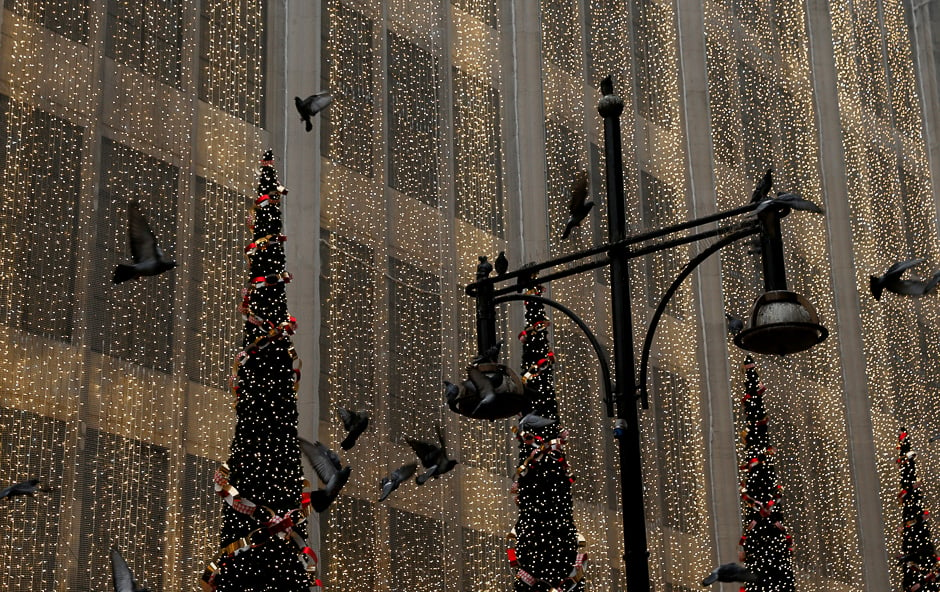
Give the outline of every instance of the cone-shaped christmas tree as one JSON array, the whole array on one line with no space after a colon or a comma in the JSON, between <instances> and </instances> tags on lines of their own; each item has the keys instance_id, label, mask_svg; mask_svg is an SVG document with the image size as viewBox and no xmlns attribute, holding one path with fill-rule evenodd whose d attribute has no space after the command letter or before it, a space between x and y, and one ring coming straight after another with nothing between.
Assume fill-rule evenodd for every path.
<instances>
[{"instance_id":1,"label":"cone-shaped christmas tree","mask_svg":"<svg viewBox=\"0 0 940 592\"><path fill-rule=\"evenodd\" d=\"M753 359L748 355L744 362L745 382L745 393L742 398L746 426L743 432L745 461L742 465L741 497L744 504L744 532L740 540L742 561L747 569L758 577L756 582L747 583L743 588L749 592L791 592L795 590L793 573L791 537L785 530L781 508L781 487L777 484L773 460L775 449L771 444L768 434L768 418L763 402L764 385L760 382Z\"/></svg>"},{"instance_id":2,"label":"cone-shaped christmas tree","mask_svg":"<svg viewBox=\"0 0 940 592\"><path fill-rule=\"evenodd\" d=\"M271 151L263 155L255 205L249 223L254 237L245 250L250 263L250 276L239 309L245 319L243 348L234 361L232 381L237 421L229 460L215 474L215 490L225 499L219 556L207 567L202 580L203 588L223 592L305 592L315 583L315 555L306 547L304 522L309 511L309 491L305 493L297 434L296 388L300 372L295 367L297 357L290 340L297 322L288 314L285 287L291 276L285 269L280 202L286 191L278 182Z\"/></svg>"},{"instance_id":3,"label":"cone-shaped christmas tree","mask_svg":"<svg viewBox=\"0 0 940 592\"><path fill-rule=\"evenodd\" d=\"M555 397L552 369L554 354L549 350L548 324L542 303L527 300L525 318L527 326L519 337L523 341L522 376L532 400L533 414L556 422L540 428L524 428L517 431L520 463L513 488L517 495L519 514L515 529L515 548L509 550L510 563L516 570L515 591L524 592L554 590L583 591L584 539L578 534L574 524L571 489L572 481L564 452L566 434L558 426L558 405ZM529 291L539 295L540 289Z\"/></svg>"},{"instance_id":4,"label":"cone-shaped christmas tree","mask_svg":"<svg viewBox=\"0 0 940 592\"><path fill-rule=\"evenodd\" d=\"M917 479L915 462L916 454L911 449L909 434L903 428L900 433L898 449L899 453L897 461L900 469L900 485L899 500L902 506L902 552L898 559L903 569L903 591L908 592L937 592L940 588L937 580L940 568L928 525L929 511L923 507L920 485Z\"/></svg>"}]
</instances>

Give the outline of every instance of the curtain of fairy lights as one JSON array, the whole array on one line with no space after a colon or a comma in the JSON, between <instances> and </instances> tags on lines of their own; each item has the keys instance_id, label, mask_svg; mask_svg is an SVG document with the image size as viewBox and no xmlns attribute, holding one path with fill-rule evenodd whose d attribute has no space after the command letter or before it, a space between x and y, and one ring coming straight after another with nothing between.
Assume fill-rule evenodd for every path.
<instances>
[{"instance_id":1,"label":"curtain of fairy lights","mask_svg":"<svg viewBox=\"0 0 940 592\"><path fill-rule=\"evenodd\" d=\"M727 209L748 202L752 189L767 167L774 167L774 191L794 191L821 203L824 193L819 171L819 152L804 2L794 0L769 4L747 0L705 2L708 77L718 209ZM783 506L794 541L794 564L797 586L859 585L860 572L858 526L852 506L854 498L846 442L847 432L836 334L821 345L791 358L771 358L762 367L763 380L779 394L769 401L768 414L779 419L773 429L778 451L776 461L783 492ZM784 222L789 288L806 296L815 305L822 319L836 319L831 292L826 225L822 217L791 216ZM745 318L753 300L762 290L759 257L752 242L744 241L722 251L722 271L726 313Z\"/></svg>"},{"instance_id":2,"label":"curtain of fairy lights","mask_svg":"<svg viewBox=\"0 0 940 592\"><path fill-rule=\"evenodd\" d=\"M460 469L418 488L409 480L381 504L377 504L379 478L414 458L405 438L435 439L435 423L445 428L449 452L459 458L466 446L464 428L443 413L441 381L454 367L455 305L463 305L456 283L467 281L479 253L496 253L494 236L501 226L498 97L489 63L495 53L495 4L467 1L457 8L443 2L330 0L323 5L323 84L334 93L334 102L322 117L321 153L323 158L321 255L323 266L321 301L325 350L321 362L321 439L338 442L342 431L336 415L339 406L368 411L372 416L372 427L343 458L354 465L355 475L323 521L324 584L336 589L455 590L463 577L489 579L498 547L482 552L489 534L501 532L491 524L472 524L472 505L496 498L491 488L475 493L457 484L468 479ZM447 46L448 18L453 18L458 37L452 42L465 59L452 58ZM466 187L453 208L450 185ZM464 127L459 140L444 124ZM463 213L463 223L449 218L448 212ZM454 248L465 252L452 264Z\"/></svg>"},{"instance_id":3,"label":"curtain of fairy lights","mask_svg":"<svg viewBox=\"0 0 940 592\"><path fill-rule=\"evenodd\" d=\"M5 25L11 33L2 50L10 64L9 97L0 97L4 194L0 223L6 235L20 237L0 252L0 322L3 335L0 398L0 482L6 484L36 476L58 488L34 501L0 508L4 520L31 540L5 539L0 588L10 591L59 588L102 589L109 586L108 547L118 545L140 580L152 589L194 589L199 563L217 543L217 507L207 480L228 439L227 407L218 408L234 344L237 294L229 293L240 263L232 256L242 246L245 204L240 195L252 182L225 171L248 162L243 144L255 142L263 112L263 2L202 2L202 17L191 4L150 2L62 0L5 0ZM115 262L128 259L126 203L137 197L165 252L181 261L181 268L160 276L115 287L109 281ZM204 140L203 169L194 187L181 163L192 162L193 132L207 136L206 128L226 141ZM194 125L198 97L231 114ZM199 245L194 256L185 255L188 245ZM29 298L14 286L29 287ZM222 102L238 96L237 106ZM107 129L102 137L89 131Z\"/></svg>"},{"instance_id":4,"label":"curtain of fairy lights","mask_svg":"<svg viewBox=\"0 0 940 592\"><path fill-rule=\"evenodd\" d=\"M876 303L865 290L869 275L879 275L899 258L925 258L923 274L928 274L940 264L940 254L924 142L921 134L922 120L903 2L867 1L850 5L834 4L831 13L837 72L843 148L845 152L857 280L860 290L863 338L881 489L885 524L899 523L900 513L895 495L896 477L891 455L898 427L907 426L914 447L923 449L921 470L925 479L937 475L938 464L925 440L937 432L937 385L931 377L938 363L938 345L928 337L940 324L934 302L891 297ZM886 528L888 554L900 548L900 536L894 529ZM892 564L892 587L901 587L901 570ZM936 506L936 499L926 502Z\"/></svg>"}]
</instances>

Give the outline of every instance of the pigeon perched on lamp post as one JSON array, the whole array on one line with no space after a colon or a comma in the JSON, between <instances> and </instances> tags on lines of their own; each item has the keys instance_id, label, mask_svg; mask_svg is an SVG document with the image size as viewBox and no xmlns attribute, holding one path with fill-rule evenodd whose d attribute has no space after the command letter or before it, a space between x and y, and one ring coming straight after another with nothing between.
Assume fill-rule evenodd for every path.
<instances>
[{"instance_id":1,"label":"pigeon perched on lamp post","mask_svg":"<svg viewBox=\"0 0 940 592\"><path fill-rule=\"evenodd\" d=\"M775 198L762 200L754 212L758 214L770 207L777 205L783 205L790 209L813 212L811 213L823 214L824 210L812 201L803 198L797 194L790 192L778 193Z\"/></svg>"},{"instance_id":2,"label":"pigeon perched on lamp post","mask_svg":"<svg viewBox=\"0 0 940 592\"><path fill-rule=\"evenodd\" d=\"M773 168L768 168L761 179L757 184L752 194L751 202L754 203L761 202L767 199L773 184Z\"/></svg>"},{"instance_id":3,"label":"pigeon perched on lamp post","mask_svg":"<svg viewBox=\"0 0 940 592\"><path fill-rule=\"evenodd\" d=\"M327 91L322 91L309 96L305 100L295 96L295 105L300 116L305 125L306 132L310 132L313 127L311 118L324 109L332 102L333 98Z\"/></svg>"},{"instance_id":4,"label":"pigeon perched on lamp post","mask_svg":"<svg viewBox=\"0 0 940 592\"><path fill-rule=\"evenodd\" d=\"M154 276L177 267L176 261L168 259L159 245L147 220L140 211L137 199L130 199L128 203L128 238L133 264L118 264L113 274L112 283L117 284L144 276Z\"/></svg>"},{"instance_id":5,"label":"pigeon perched on lamp post","mask_svg":"<svg viewBox=\"0 0 940 592\"><path fill-rule=\"evenodd\" d=\"M566 223L566 226L561 237L562 240L567 239L574 227L580 226L581 222L585 219L595 205L593 201L587 201L588 191L588 172L585 170L580 170L576 175L574 182L570 190L569 211L569 218Z\"/></svg>"},{"instance_id":6,"label":"pigeon perched on lamp post","mask_svg":"<svg viewBox=\"0 0 940 592\"><path fill-rule=\"evenodd\" d=\"M880 300L883 291L887 290L900 295L921 296L933 292L940 281L940 270L934 273L932 277L928 279L913 277L909 279L900 279L905 271L923 263L925 259L910 259L903 261L897 262L890 266L882 276L870 276L870 290L875 300Z\"/></svg>"}]
</instances>

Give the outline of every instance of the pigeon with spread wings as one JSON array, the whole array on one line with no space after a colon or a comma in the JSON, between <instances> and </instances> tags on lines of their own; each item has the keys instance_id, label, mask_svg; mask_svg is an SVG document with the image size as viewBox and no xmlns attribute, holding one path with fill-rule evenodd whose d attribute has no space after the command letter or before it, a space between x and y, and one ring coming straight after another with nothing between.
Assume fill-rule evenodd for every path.
<instances>
[{"instance_id":1,"label":"pigeon with spread wings","mask_svg":"<svg viewBox=\"0 0 940 592\"><path fill-rule=\"evenodd\" d=\"M114 272L112 282L116 284L144 276L154 276L177 267L176 261L168 259L159 245L147 220L140 211L137 199L128 200L128 236L133 264L118 264Z\"/></svg>"}]
</instances>

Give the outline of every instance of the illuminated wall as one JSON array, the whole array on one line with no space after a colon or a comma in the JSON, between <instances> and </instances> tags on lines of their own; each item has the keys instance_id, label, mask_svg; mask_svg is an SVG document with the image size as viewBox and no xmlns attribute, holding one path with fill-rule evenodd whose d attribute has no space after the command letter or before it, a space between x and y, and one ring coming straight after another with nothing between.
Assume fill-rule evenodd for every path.
<instances>
[{"instance_id":1,"label":"illuminated wall","mask_svg":"<svg viewBox=\"0 0 940 592\"><path fill-rule=\"evenodd\" d=\"M866 280L901 257L920 256L940 266L940 244L907 25L900 0L837 3L741 0L325 0L321 3L203 0L191 4L125 0L5 0L0 47L0 173L3 177L0 230L0 483L39 476L62 486L37 500L0 506L0 518L29 541L0 540L0 589L83 590L107 587L106 548L116 542L144 583L157 590L189 590L217 541L219 508L207 485L218 458L225 458L233 420L226 384L238 329L234 307L243 270L244 219L260 148L273 144L286 182L290 268L304 269L287 293L299 318L304 373L301 432L334 444L341 440L338 406L370 410L374 425L344 457L355 469L344 493L318 524L323 578L328 590L505 590L512 584L503 538L515 519L509 488L516 454L509 421L475 422L444 410L440 381L459 377L475 351L474 303L463 294L480 256L506 251L512 266L565 254L606 240L602 128L596 109L598 80L609 73L628 106L622 119L629 229L658 227L744 203L766 166L775 167L776 189L800 192L827 208L826 218L794 213L784 221L789 281L814 303L833 336L810 353L756 361L764 382L799 590L881 590L900 581L889 560L899 544L894 449L898 425L910 428L925 484L940 472L925 439L938 431L934 300L870 299ZM727 250L681 287L660 326L653 349L650 410L641 412L652 576L657 590L692 590L715 563L735 560L741 527L737 494L739 354L729 343L723 313L744 316L761 287L758 260L743 243ZM624 589L614 445L603 412L594 354L575 326L555 319L556 384L574 476L575 522L588 543L587 588ZM126 257L124 198L138 195L166 249L181 262L172 273L115 289L107 282L114 263ZM379 478L413 457L405 438L432 439L441 425L459 468L419 489L410 482L378 505ZM694 248L638 259L631 266L637 341L659 298ZM577 311L610 347L608 274L600 272L553 283L549 294ZM571 179L588 168L596 209L568 241L560 241ZM336 100L319 118L318 136L301 131L289 98L329 88ZM508 306L497 323L507 342L503 360L518 359L522 311ZM938 492L926 487L926 504L935 509Z\"/></svg>"},{"instance_id":2,"label":"illuminated wall","mask_svg":"<svg viewBox=\"0 0 940 592\"><path fill-rule=\"evenodd\" d=\"M218 543L219 502L210 489L211 473L226 451L234 418L227 383L238 330L235 306L243 270L244 223L261 145L272 137L264 131L265 3L256 1L177 3L126 1L5 0L2 18L0 89L0 174L4 186L0 220L7 242L0 256L4 287L0 307L0 483L9 484L36 476L55 488L52 493L0 505L0 518L18 533L3 540L0 586L3 590L100 590L111 587L108 548L118 546L142 583L153 590L196 590L196 579ZM178 269L154 278L111 286L114 264L128 260L126 202L137 197L164 250L179 262Z\"/></svg>"}]
</instances>

